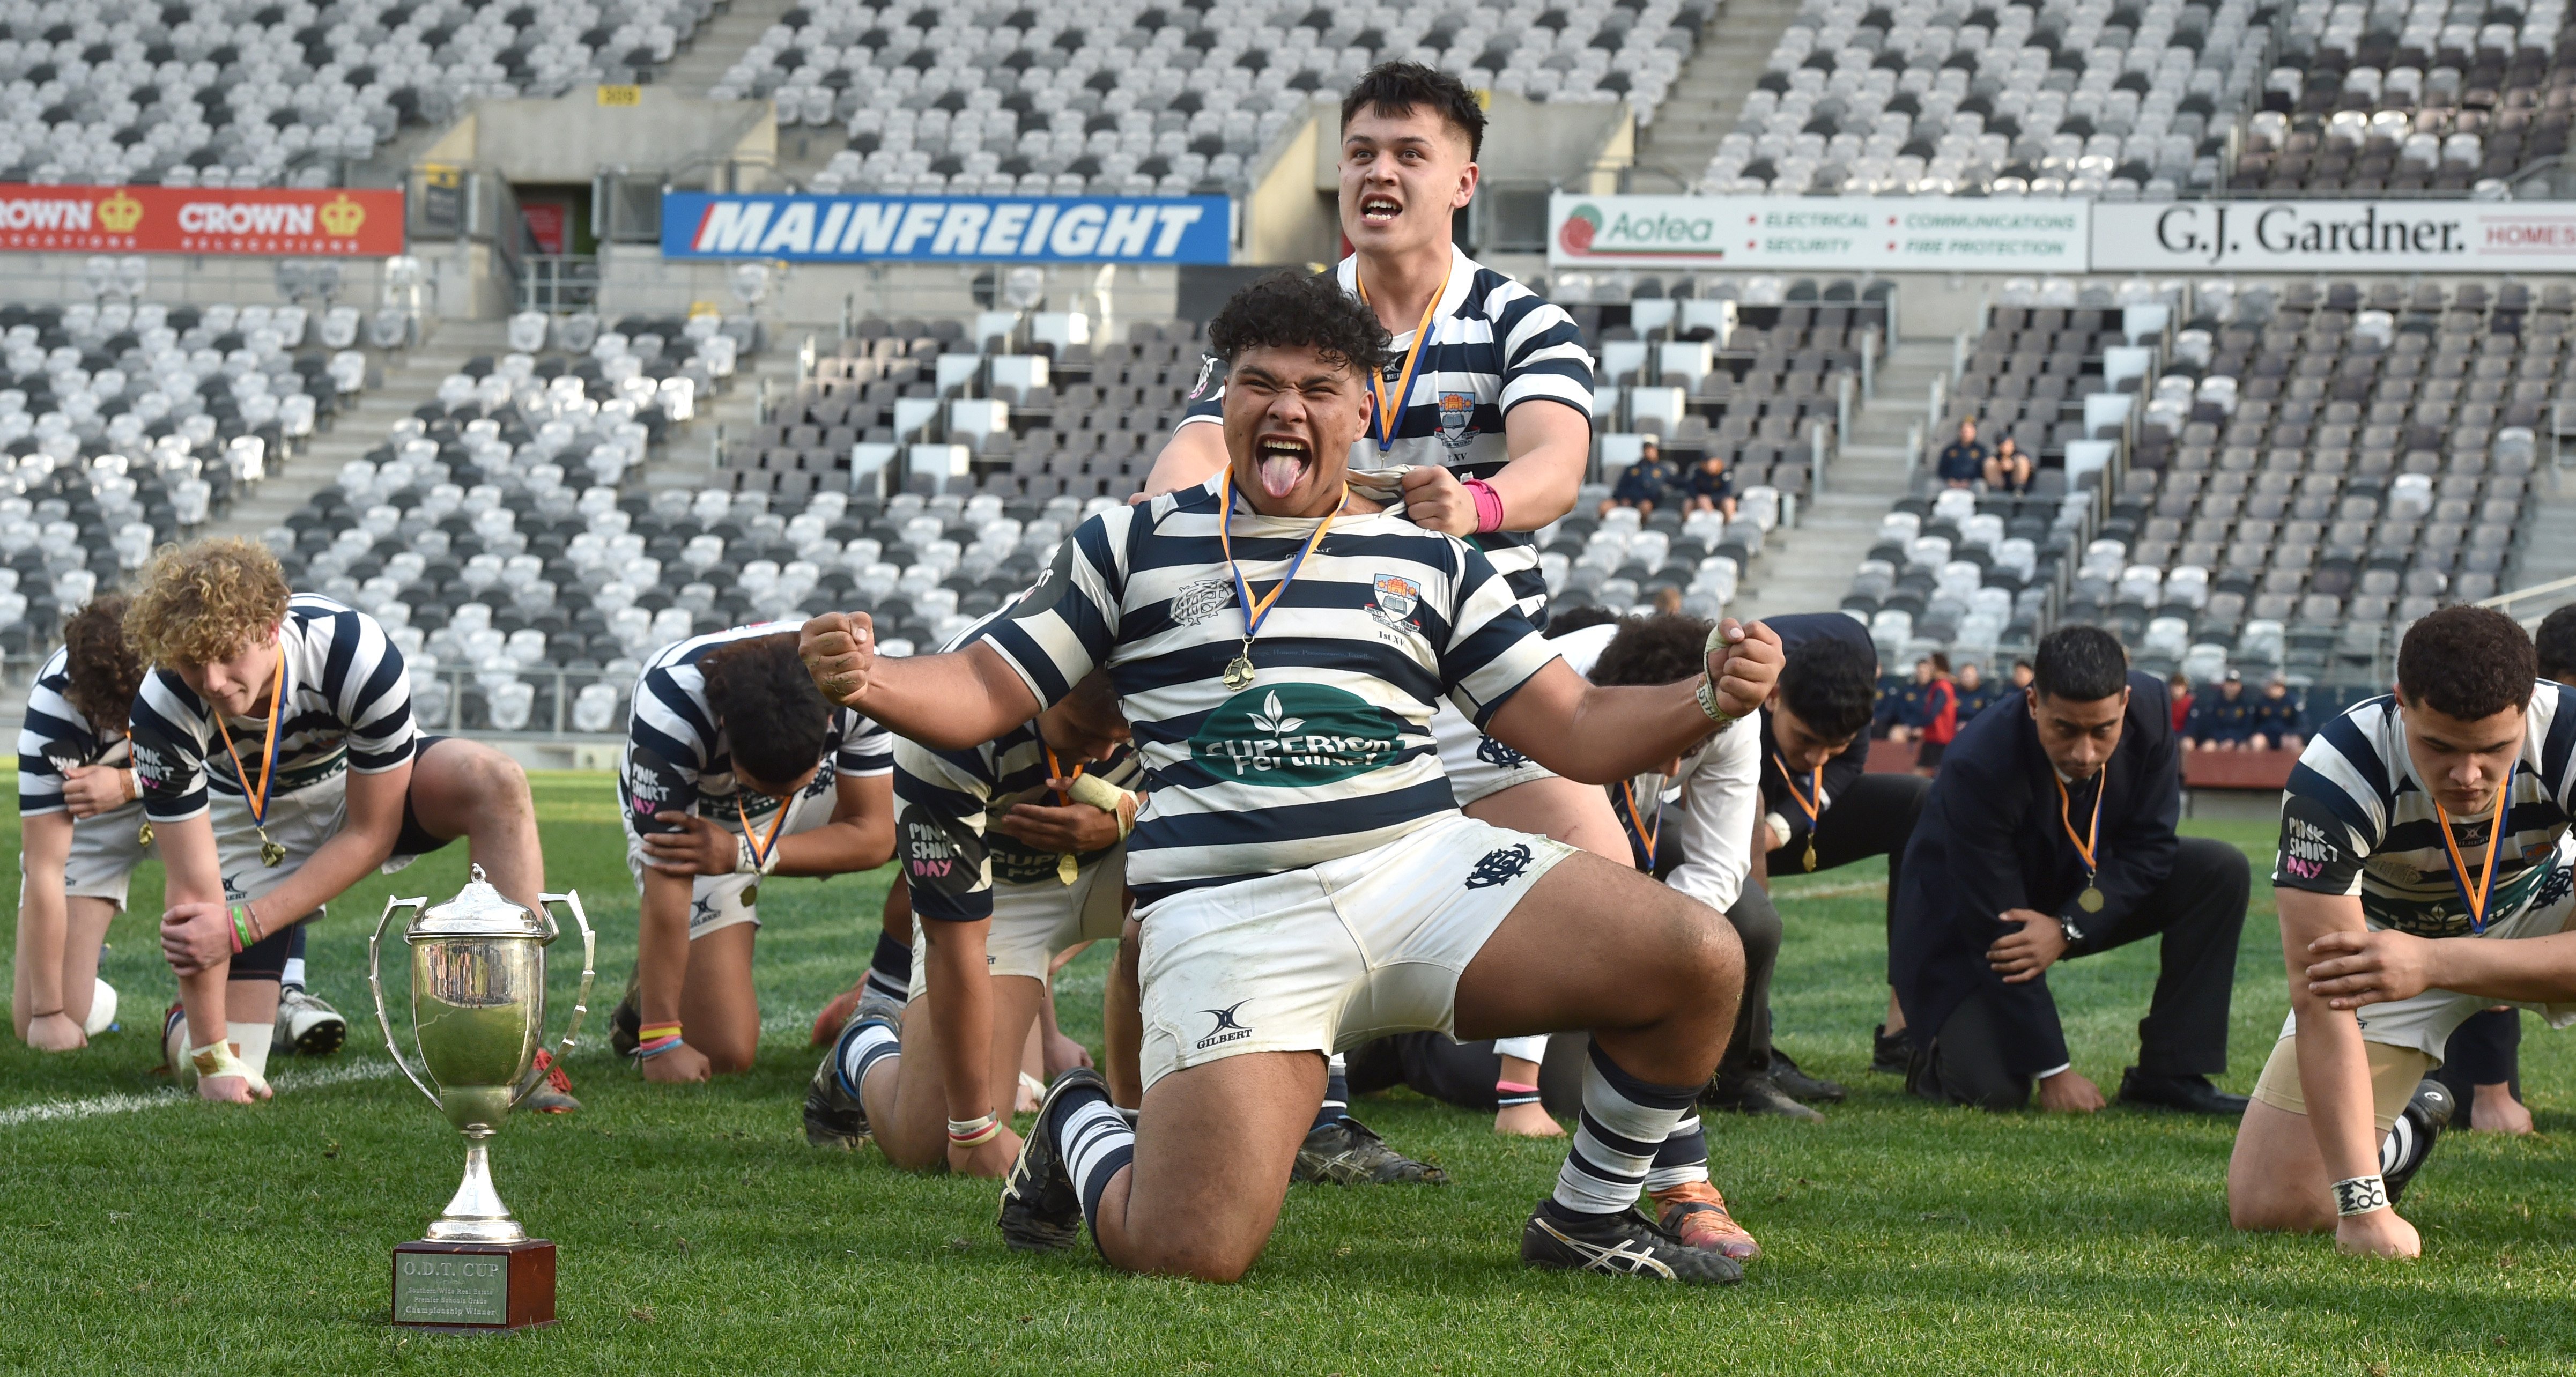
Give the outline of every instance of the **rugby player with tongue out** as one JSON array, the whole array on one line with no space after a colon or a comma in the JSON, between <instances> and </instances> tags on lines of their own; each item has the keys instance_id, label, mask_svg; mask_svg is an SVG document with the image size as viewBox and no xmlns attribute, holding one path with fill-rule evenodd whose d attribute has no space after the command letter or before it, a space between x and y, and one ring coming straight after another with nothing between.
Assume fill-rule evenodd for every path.
<instances>
[{"instance_id":1,"label":"rugby player with tongue out","mask_svg":"<svg viewBox=\"0 0 2576 1377\"><path fill-rule=\"evenodd\" d=\"M1343 99L1338 201L1340 228L1352 251L1333 271L1341 288L1362 300L1394 338L1387 368L1369 390L1370 424L1347 458L1354 494L1379 499L1418 525L1459 536L1484 550L1531 620L1544 627L1547 597L1533 534L1571 510L1587 466L1591 437L1592 359L1571 316L1514 280L1469 258L1452 241L1453 216L1476 195L1485 116L1473 93L1453 76L1416 63L1387 63L1366 73ZM1628 859L1629 846L1603 791L1561 779L1445 708L1431 725L1455 800L1469 816L1507 828L1547 834L1612 859ZM1145 482L1145 496L1213 482L1228 460L1222 427L1225 372L1211 357L1185 416ZM1313 457L1294 459L1285 435L1277 452L1261 447L1260 477L1290 490L1315 478ZM1535 1103L1522 1103L1498 1112L1497 1132L1551 1136L1558 1128ZM1505 1081L1534 1085L1543 1043L1533 1040L1501 1047Z\"/></svg>"}]
</instances>

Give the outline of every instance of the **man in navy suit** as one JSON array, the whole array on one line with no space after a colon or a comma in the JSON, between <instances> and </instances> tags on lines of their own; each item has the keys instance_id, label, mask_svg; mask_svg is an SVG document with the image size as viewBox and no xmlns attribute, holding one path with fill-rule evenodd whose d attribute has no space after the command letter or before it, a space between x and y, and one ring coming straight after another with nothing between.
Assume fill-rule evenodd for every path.
<instances>
[{"instance_id":1,"label":"man in navy suit","mask_svg":"<svg viewBox=\"0 0 2576 1377\"><path fill-rule=\"evenodd\" d=\"M2026 1106L2035 1084L2042 1109L2090 1112L2105 1104L2099 1089L2073 1068L2045 973L2050 965L2161 934L2161 971L2140 1034L2140 1061L2123 1074L2120 1100L2213 1114L2241 1114L2247 1099L2218 1091L2207 1078L2224 1070L2234 963L2250 885L2244 854L2220 841L2176 836L2181 796L2177 746L2164 684L2130 669L2117 639L2096 626L2060 628L2042 641L2024 708L1998 705L1959 731L1931 788L1906 851L1890 941L1895 985L1917 1047L1909 1083L1924 1098L2004 1110Z\"/></svg>"}]
</instances>

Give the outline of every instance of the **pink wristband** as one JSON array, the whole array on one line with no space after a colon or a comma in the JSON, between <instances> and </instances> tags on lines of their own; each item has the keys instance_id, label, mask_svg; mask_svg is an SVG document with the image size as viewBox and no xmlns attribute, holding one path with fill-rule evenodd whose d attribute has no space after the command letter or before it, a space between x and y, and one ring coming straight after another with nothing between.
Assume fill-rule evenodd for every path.
<instances>
[{"instance_id":1,"label":"pink wristband","mask_svg":"<svg viewBox=\"0 0 2576 1377\"><path fill-rule=\"evenodd\" d=\"M1483 479L1467 479L1461 484L1470 494L1475 504L1476 518L1475 531L1480 534L1501 530L1504 520L1504 506L1499 494Z\"/></svg>"}]
</instances>

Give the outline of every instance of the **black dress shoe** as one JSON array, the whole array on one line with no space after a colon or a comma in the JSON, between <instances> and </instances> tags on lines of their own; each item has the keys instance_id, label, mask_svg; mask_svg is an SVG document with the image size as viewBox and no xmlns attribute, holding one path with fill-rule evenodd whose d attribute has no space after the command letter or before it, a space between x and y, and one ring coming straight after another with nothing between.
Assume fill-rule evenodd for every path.
<instances>
[{"instance_id":1,"label":"black dress shoe","mask_svg":"<svg viewBox=\"0 0 2576 1377\"><path fill-rule=\"evenodd\" d=\"M2220 1091L2203 1075L2168 1075L2144 1073L2134 1066L2125 1069L2117 1099L2122 1104L2150 1106L2203 1114L2242 1117L2250 1097Z\"/></svg>"},{"instance_id":2,"label":"black dress shoe","mask_svg":"<svg viewBox=\"0 0 2576 1377\"><path fill-rule=\"evenodd\" d=\"M1824 1115L1792 1098L1769 1074L1720 1074L1700 1095L1701 1104L1751 1115L1763 1115L1822 1122Z\"/></svg>"},{"instance_id":3,"label":"black dress shoe","mask_svg":"<svg viewBox=\"0 0 2576 1377\"><path fill-rule=\"evenodd\" d=\"M1794 1099L1804 1102L1838 1104L1847 1098L1847 1089L1838 1082L1804 1073L1788 1056L1775 1048L1769 1068L1770 1078Z\"/></svg>"},{"instance_id":4,"label":"black dress shoe","mask_svg":"<svg viewBox=\"0 0 2576 1377\"><path fill-rule=\"evenodd\" d=\"M1875 1073L1904 1076L1908 1074L1913 1052L1911 1040L1903 1030L1890 1035L1883 1024L1876 1027L1873 1040L1873 1058L1869 1069Z\"/></svg>"}]
</instances>

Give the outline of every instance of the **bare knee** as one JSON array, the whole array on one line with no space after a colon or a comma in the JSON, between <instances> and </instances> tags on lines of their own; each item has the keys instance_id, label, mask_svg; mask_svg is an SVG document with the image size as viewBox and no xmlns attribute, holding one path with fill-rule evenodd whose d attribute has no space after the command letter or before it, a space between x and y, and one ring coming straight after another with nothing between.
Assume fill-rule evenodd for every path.
<instances>
[{"instance_id":1,"label":"bare knee","mask_svg":"<svg viewBox=\"0 0 2576 1377\"><path fill-rule=\"evenodd\" d=\"M478 807L513 816L532 812L531 791L524 768L515 760L500 752L486 748L476 752L464 760L463 782L475 800Z\"/></svg>"},{"instance_id":2,"label":"bare knee","mask_svg":"<svg viewBox=\"0 0 2576 1377\"><path fill-rule=\"evenodd\" d=\"M1261 1251L1259 1241L1248 1247L1240 1245L1228 1246L1221 1240L1207 1239L1164 1249L1150 1263L1137 1269L1154 1273L1179 1276L1198 1281L1223 1284L1239 1281L1249 1270Z\"/></svg>"}]
</instances>

